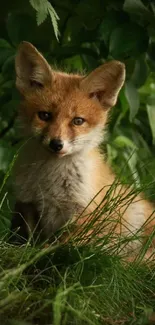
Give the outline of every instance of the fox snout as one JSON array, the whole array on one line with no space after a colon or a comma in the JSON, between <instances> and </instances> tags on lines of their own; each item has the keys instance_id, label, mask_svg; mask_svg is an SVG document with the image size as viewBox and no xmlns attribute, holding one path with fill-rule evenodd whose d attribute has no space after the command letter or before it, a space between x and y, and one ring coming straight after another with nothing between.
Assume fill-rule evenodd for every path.
<instances>
[{"instance_id":1,"label":"fox snout","mask_svg":"<svg viewBox=\"0 0 155 325\"><path fill-rule=\"evenodd\" d=\"M64 145L64 143L61 139L57 138L55 138L51 140L49 144L50 149L54 152L59 152L63 149Z\"/></svg>"},{"instance_id":2,"label":"fox snout","mask_svg":"<svg viewBox=\"0 0 155 325\"><path fill-rule=\"evenodd\" d=\"M70 141L66 140L63 139L59 137L55 137L49 138L49 136L43 136L42 138L41 136L41 141L44 147L45 147L52 153L60 157L62 157L71 153L72 152L71 147Z\"/></svg>"}]
</instances>

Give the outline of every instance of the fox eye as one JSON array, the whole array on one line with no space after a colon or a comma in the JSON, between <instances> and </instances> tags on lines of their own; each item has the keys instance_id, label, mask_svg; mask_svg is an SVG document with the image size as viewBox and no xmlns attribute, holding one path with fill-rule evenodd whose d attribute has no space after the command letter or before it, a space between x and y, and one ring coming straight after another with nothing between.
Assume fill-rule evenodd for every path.
<instances>
[{"instance_id":1,"label":"fox eye","mask_svg":"<svg viewBox=\"0 0 155 325\"><path fill-rule=\"evenodd\" d=\"M72 121L73 124L76 125L82 125L85 121L85 119L80 117L75 117Z\"/></svg>"},{"instance_id":2,"label":"fox eye","mask_svg":"<svg viewBox=\"0 0 155 325\"><path fill-rule=\"evenodd\" d=\"M52 116L50 112L44 111L39 111L38 113L38 117L43 121L47 121L51 120Z\"/></svg>"}]
</instances>

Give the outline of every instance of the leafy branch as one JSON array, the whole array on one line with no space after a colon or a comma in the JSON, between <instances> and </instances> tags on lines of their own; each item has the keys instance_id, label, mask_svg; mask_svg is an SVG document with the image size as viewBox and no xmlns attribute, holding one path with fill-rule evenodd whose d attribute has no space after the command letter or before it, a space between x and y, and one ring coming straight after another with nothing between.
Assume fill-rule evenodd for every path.
<instances>
[{"instance_id":1,"label":"leafy branch","mask_svg":"<svg viewBox=\"0 0 155 325\"><path fill-rule=\"evenodd\" d=\"M37 12L36 14L37 22L38 26L43 23L48 16L49 15L51 19L55 35L57 40L58 40L59 36L59 32L58 25L59 16L57 14L55 10L51 4L48 0L29 0L31 5L36 11Z\"/></svg>"}]
</instances>

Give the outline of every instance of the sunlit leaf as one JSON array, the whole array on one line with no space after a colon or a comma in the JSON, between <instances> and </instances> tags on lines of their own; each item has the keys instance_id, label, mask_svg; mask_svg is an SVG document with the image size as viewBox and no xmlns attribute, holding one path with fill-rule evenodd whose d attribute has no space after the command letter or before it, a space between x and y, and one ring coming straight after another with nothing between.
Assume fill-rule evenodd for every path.
<instances>
[{"instance_id":1,"label":"sunlit leaf","mask_svg":"<svg viewBox=\"0 0 155 325\"><path fill-rule=\"evenodd\" d=\"M49 15L51 19L55 35L58 41L59 30L58 29L58 22L59 18L55 10L51 4L48 0L30 0L30 3L35 10L36 10L37 14L36 13L37 19L37 24L39 25L44 22L44 21L47 17Z\"/></svg>"},{"instance_id":2,"label":"sunlit leaf","mask_svg":"<svg viewBox=\"0 0 155 325\"><path fill-rule=\"evenodd\" d=\"M153 18L150 11L148 9L143 3L141 0L125 0L123 7L125 11L127 11L129 13L136 15L142 15L144 17L150 19L148 18Z\"/></svg>"},{"instance_id":3,"label":"sunlit leaf","mask_svg":"<svg viewBox=\"0 0 155 325\"><path fill-rule=\"evenodd\" d=\"M47 17L47 13L43 11L37 11L36 18L37 16L37 22L38 26L44 22Z\"/></svg>"},{"instance_id":4,"label":"sunlit leaf","mask_svg":"<svg viewBox=\"0 0 155 325\"><path fill-rule=\"evenodd\" d=\"M153 142L155 145L155 104L153 105L147 105L147 111L149 119L151 130L152 132Z\"/></svg>"},{"instance_id":5,"label":"sunlit leaf","mask_svg":"<svg viewBox=\"0 0 155 325\"><path fill-rule=\"evenodd\" d=\"M125 84L125 93L130 109L130 120L132 121L135 117L138 111L140 103L139 96L139 94L133 83L131 81L127 81Z\"/></svg>"},{"instance_id":6,"label":"sunlit leaf","mask_svg":"<svg viewBox=\"0 0 155 325\"><path fill-rule=\"evenodd\" d=\"M129 147L133 149L136 149L137 148L134 142L127 137L122 135L118 136L117 136L113 142L114 144L120 147Z\"/></svg>"},{"instance_id":7,"label":"sunlit leaf","mask_svg":"<svg viewBox=\"0 0 155 325\"><path fill-rule=\"evenodd\" d=\"M58 22L59 18L57 14L56 13L56 12L53 7L52 7L50 3L49 2L48 8L48 12L50 16L52 22L55 35L58 41L59 35Z\"/></svg>"}]
</instances>

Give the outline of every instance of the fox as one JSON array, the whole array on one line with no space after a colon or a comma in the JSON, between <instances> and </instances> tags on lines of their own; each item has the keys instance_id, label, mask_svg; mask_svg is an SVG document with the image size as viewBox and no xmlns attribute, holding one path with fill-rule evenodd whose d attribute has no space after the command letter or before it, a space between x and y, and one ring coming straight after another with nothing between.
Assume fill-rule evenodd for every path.
<instances>
[{"instance_id":1,"label":"fox","mask_svg":"<svg viewBox=\"0 0 155 325\"><path fill-rule=\"evenodd\" d=\"M101 239L104 233L99 227L107 216L107 211L103 211L107 201L107 194L116 177L100 149L100 145L103 140L109 115L110 109L116 105L119 93L125 81L125 64L116 60L111 60L98 67L87 75L63 72L52 68L45 58L31 43L23 41L19 46L15 59L16 86L21 96L19 115L20 126L25 139L24 145L20 148L13 172L13 182L16 199L15 210L12 221L12 231L21 230L23 221L26 227L22 235L26 239L27 234L34 233L38 224L44 239L48 240L60 229L70 221L75 223L74 231L80 233L93 211L99 207L102 212L99 218L93 223L93 230L98 229L98 235ZM116 235L126 236L136 233L143 229L144 241L151 236L155 228L154 208L153 204L145 199L141 193L133 196L133 200L129 201L127 197L129 190L127 186L119 184L112 192L111 200L116 199L118 195L125 200L123 204L118 203L111 213L108 229L115 223L113 230ZM132 253L142 246L142 240L137 240L131 248ZM88 236L91 240L92 233L89 229ZM151 219L146 223L150 215ZM151 251L154 247L152 243Z\"/></svg>"}]
</instances>

